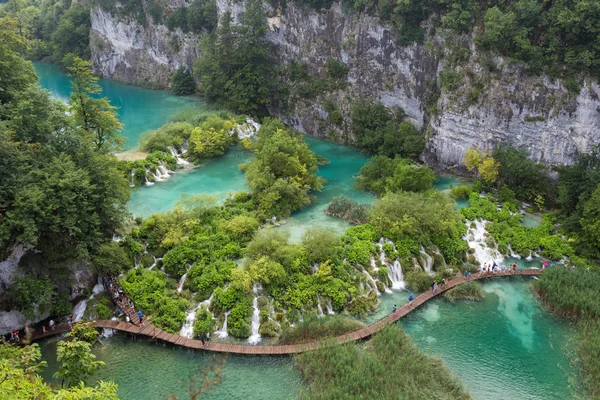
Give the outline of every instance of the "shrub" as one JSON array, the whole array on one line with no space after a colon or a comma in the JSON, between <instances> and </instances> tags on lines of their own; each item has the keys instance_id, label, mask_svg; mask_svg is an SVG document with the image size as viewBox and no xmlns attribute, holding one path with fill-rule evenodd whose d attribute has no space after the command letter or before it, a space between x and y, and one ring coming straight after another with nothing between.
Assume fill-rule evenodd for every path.
<instances>
[{"instance_id":1,"label":"shrub","mask_svg":"<svg viewBox=\"0 0 600 400\"><path fill-rule=\"evenodd\" d=\"M275 321L271 320L267 320L267 321L261 324L259 330L259 334L266 337L276 337L279 335L280 331L280 327Z\"/></svg>"},{"instance_id":2,"label":"shrub","mask_svg":"<svg viewBox=\"0 0 600 400\"><path fill-rule=\"evenodd\" d=\"M236 304L231 310L228 319L228 328L227 326L228 333L237 338L248 338L251 333L250 319L252 315L252 309L248 300L244 299Z\"/></svg>"},{"instance_id":3,"label":"shrub","mask_svg":"<svg viewBox=\"0 0 600 400\"><path fill-rule=\"evenodd\" d=\"M452 302L459 300L470 300L477 301L483 299L484 296L484 292L480 283L476 281L471 281L462 284L451 289L443 293L444 298Z\"/></svg>"},{"instance_id":4,"label":"shrub","mask_svg":"<svg viewBox=\"0 0 600 400\"><path fill-rule=\"evenodd\" d=\"M325 210L327 214L346 219L353 224L362 224L366 223L371 205L357 202L343 195L333 198Z\"/></svg>"},{"instance_id":5,"label":"shrub","mask_svg":"<svg viewBox=\"0 0 600 400\"><path fill-rule=\"evenodd\" d=\"M213 333L215 321L213 320L212 315L209 311L205 309L200 309L196 314L196 319L193 326L193 332L195 337L204 336L208 333L212 334Z\"/></svg>"},{"instance_id":6,"label":"shrub","mask_svg":"<svg viewBox=\"0 0 600 400\"><path fill-rule=\"evenodd\" d=\"M459 199L468 199L471 192L471 190L468 186L464 185L462 185L455 187L451 188L451 194L454 198Z\"/></svg>"},{"instance_id":7,"label":"shrub","mask_svg":"<svg viewBox=\"0 0 600 400\"><path fill-rule=\"evenodd\" d=\"M193 77L191 73L186 66L182 65L177 70L173 75L171 79L171 89L174 94L179 95L188 95L193 94L196 90L196 84Z\"/></svg>"},{"instance_id":8,"label":"shrub","mask_svg":"<svg viewBox=\"0 0 600 400\"><path fill-rule=\"evenodd\" d=\"M407 286L408 286L415 291L425 291L431 288L432 284L433 284L434 278L429 275L425 272L421 271L409 271L405 276L405 281Z\"/></svg>"},{"instance_id":9,"label":"shrub","mask_svg":"<svg viewBox=\"0 0 600 400\"><path fill-rule=\"evenodd\" d=\"M291 344L308 343L342 335L348 333L366 326L365 324L357 320L343 316L335 315L336 316L315 317L317 316L306 317L303 322L297 323L296 327L286 327L282 333L279 342L281 344Z\"/></svg>"}]
</instances>

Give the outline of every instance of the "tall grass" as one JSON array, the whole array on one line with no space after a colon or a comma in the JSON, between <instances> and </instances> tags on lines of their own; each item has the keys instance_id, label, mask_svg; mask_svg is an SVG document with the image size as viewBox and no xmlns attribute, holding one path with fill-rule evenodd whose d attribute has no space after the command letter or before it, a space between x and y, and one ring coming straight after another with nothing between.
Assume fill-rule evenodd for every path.
<instances>
[{"instance_id":1,"label":"tall grass","mask_svg":"<svg viewBox=\"0 0 600 400\"><path fill-rule=\"evenodd\" d=\"M190 124L193 126L197 126L206 120L209 116L217 115L224 119L228 119L232 117L232 113L226 110L221 109L215 106L209 105L205 105L200 108L187 108L182 110L177 113L171 118L171 122L185 122Z\"/></svg>"},{"instance_id":2,"label":"tall grass","mask_svg":"<svg viewBox=\"0 0 600 400\"><path fill-rule=\"evenodd\" d=\"M444 292L443 297L452 302L459 300L467 300L478 301L484 298L484 292L482 286L479 282L475 281L471 281L462 284Z\"/></svg>"},{"instance_id":3,"label":"tall grass","mask_svg":"<svg viewBox=\"0 0 600 400\"><path fill-rule=\"evenodd\" d=\"M291 327L284 329L279 341L280 344L294 344L307 343L334 337L339 336L366 326L365 324L354 319L338 315L318 318L320 317L306 317L303 322L299 322L296 327L292 328Z\"/></svg>"},{"instance_id":4,"label":"tall grass","mask_svg":"<svg viewBox=\"0 0 600 400\"><path fill-rule=\"evenodd\" d=\"M374 335L371 341L364 345L354 343L326 348L317 351L304 353L294 358L309 384L308 388L299 394L300 399L396 399L427 400L434 399L445 400L470 399L470 396L457 379L453 376L440 359L430 357L425 355L413 344L411 340L399 327L392 325Z\"/></svg>"},{"instance_id":5,"label":"tall grass","mask_svg":"<svg viewBox=\"0 0 600 400\"><path fill-rule=\"evenodd\" d=\"M586 270L575 270L564 268L554 268L546 271L535 283L535 289L545 304L552 308L557 313L570 318L579 323L575 337L577 344L577 357L581 366L583 383L593 398L600 398L600 273Z\"/></svg>"}]
</instances>

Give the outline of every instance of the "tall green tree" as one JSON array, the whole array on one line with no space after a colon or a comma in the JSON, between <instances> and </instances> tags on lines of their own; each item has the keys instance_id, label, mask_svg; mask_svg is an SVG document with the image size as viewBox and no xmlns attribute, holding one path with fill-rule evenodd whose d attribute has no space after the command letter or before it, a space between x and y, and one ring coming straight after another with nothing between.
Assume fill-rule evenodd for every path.
<instances>
[{"instance_id":1,"label":"tall green tree","mask_svg":"<svg viewBox=\"0 0 600 400\"><path fill-rule=\"evenodd\" d=\"M91 350L91 344L85 341L75 340L69 341L60 341L57 347L57 359L60 363L59 369L53 376L61 379L61 388L68 382L68 387L73 386L77 386L85 383L86 379L106 364L101 361L94 361L96 357Z\"/></svg>"},{"instance_id":2,"label":"tall green tree","mask_svg":"<svg viewBox=\"0 0 600 400\"><path fill-rule=\"evenodd\" d=\"M123 125L119 121L117 117L116 107L112 106L106 97L99 98L94 96L99 94L103 91L98 83L98 78L93 74L89 61L76 57L69 69L70 74L73 78L72 85L72 91L70 101L76 120L90 135L97 151L107 153L115 150L119 150L124 142L124 138L116 133L123 129Z\"/></svg>"},{"instance_id":3,"label":"tall green tree","mask_svg":"<svg viewBox=\"0 0 600 400\"><path fill-rule=\"evenodd\" d=\"M272 69L273 63L268 43L265 37L267 29L265 12L260 0L249 1L238 26L232 26L232 20L230 11L225 12L222 18L215 37L209 36L205 38L201 44L202 55L195 65L196 76L199 81L199 89L209 100L242 113L257 115L268 115L267 108L270 102L270 93L275 90L272 77Z\"/></svg>"}]
</instances>

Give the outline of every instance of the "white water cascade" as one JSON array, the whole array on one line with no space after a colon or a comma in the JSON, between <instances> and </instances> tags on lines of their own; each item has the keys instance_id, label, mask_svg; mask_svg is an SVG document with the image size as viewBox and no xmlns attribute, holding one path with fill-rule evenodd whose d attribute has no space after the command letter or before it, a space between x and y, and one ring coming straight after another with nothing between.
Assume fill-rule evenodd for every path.
<instances>
[{"instance_id":1,"label":"white water cascade","mask_svg":"<svg viewBox=\"0 0 600 400\"><path fill-rule=\"evenodd\" d=\"M423 267L428 274L432 274L433 262L433 258L427 253L423 247L424 246L421 246L420 251L420 253L423 257L424 264Z\"/></svg>"},{"instance_id":2,"label":"white water cascade","mask_svg":"<svg viewBox=\"0 0 600 400\"><path fill-rule=\"evenodd\" d=\"M486 240L487 231L485 227L486 221L480 220L474 221L475 227L471 228L471 222L467 220L467 225L468 229L467 233L463 239L467 241L469 245L469 247L475 250L474 255L475 259L483 266L485 264L492 264L495 262L500 265L504 258L497 249L488 247Z\"/></svg>"},{"instance_id":3,"label":"white water cascade","mask_svg":"<svg viewBox=\"0 0 600 400\"><path fill-rule=\"evenodd\" d=\"M515 253L514 252L510 244L508 246L508 254L511 258L515 258L519 259L522 257L519 254Z\"/></svg>"},{"instance_id":4,"label":"white water cascade","mask_svg":"<svg viewBox=\"0 0 600 400\"><path fill-rule=\"evenodd\" d=\"M216 331L215 333L219 338L224 339L228 337L227 326L229 311L225 313L225 317L223 325L220 330Z\"/></svg>"},{"instance_id":5,"label":"white water cascade","mask_svg":"<svg viewBox=\"0 0 600 400\"><path fill-rule=\"evenodd\" d=\"M94 298L98 294L104 292L104 287L101 283L97 283L93 288L92 293L90 297L79 302L73 309L73 321L76 322L81 320L87 308L88 302Z\"/></svg>"},{"instance_id":6,"label":"white water cascade","mask_svg":"<svg viewBox=\"0 0 600 400\"><path fill-rule=\"evenodd\" d=\"M146 169L145 180L145 184L146 186L150 186L154 185L154 182L151 182L149 181L147 176L150 172L150 170L148 169Z\"/></svg>"},{"instance_id":7,"label":"white water cascade","mask_svg":"<svg viewBox=\"0 0 600 400\"><path fill-rule=\"evenodd\" d=\"M395 260L392 265L388 267L388 276L392 284L392 289L396 290L400 290L405 288L405 284L403 280L403 274L401 265L399 261Z\"/></svg>"},{"instance_id":8,"label":"white water cascade","mask_svg":"<svg viewBox=\"0 0 600 400\"><path fill-rule=\"evenodd\" d=\"M134 179L135 173L135 172L132 168L131 173L131 181L130 186L131 188L135 187Z\"/></svg>"},{"instance_id":9,"label":"white water cascade","mask_svg":"<svg viewBox=\"0 0 600 400\"><path fill-rule=\"evenodd\" d=\"M193 337L193 327L196 317L196 315L197 311L201 308L201 304L198 307L188 311L186 314L186 318L184 323L181 329L179 334L184 337L191 338Z\"/></svg>"},{"instance_id":10,"label":"white water cascade","mask_svg":"<svg viewBox=\"0 0 600 400\"><path fill-rule=\"evenodd\" d=\"M363 273L365 274L367 278L367 282L368 286L370 286L372 290L374 290L377 295L378 296L382 295L381 294L378 288L375 280L369 273L369 272L363 269Z\"/></svg>"},{"instance_id":11,"label":"white water cascade","mask_svg":"<svg viewBox=\"0 0 600 400\"><path fill-rule=\"evenodd\" d=\"M188 273L187 269L186 271L181 277L179 281L178 288L177 287L177 292L181 293L183 289L183 286L187 277L187 271ZM188 269L189 271L189 266Z\"/></svg>"},{"instance_id":12,"label":"white water cascade","mask_svg":"<svg viewBox=\"0 0 600 400\"><path fill-rule=\"evenodd\" d=\"M332 307L331 300L330 298L326 298L327 302L326 300L325 306L328 314L331 315L335 315L335 312L334 312Z\"/></svg>"},{"instance_id":13,"label":"white water cascade","mask_svg":"<svg viewBox=\"0 0 600 400\"><path fill-rule=\"evenodd\" d=\"M248 340L249 343L254 345L259 343L261 340L261 335L259 334L260 318L260 311L258 307L258 291L262 289L261 285L259 283L255 283L253 287L254 298L253 301L253 309L254 309L252 317L251 330L251 335Z\"/></svg>"},{"instance_id":14,"label":"white water cascade","mask_svg":"<svg viewBox=\"0 0 600 400\"><path fill-rule=\"evenodd\" d=\"M317 296L318 301L317 306L318 313L318 317L323 317L324 315L321 304L320 298L321 297Z\"/></svg>"},{"instance_id":15,"label":"white water cascade","mask_svg":"<svg viewBox=\"0 0 600 400\"><path fill-rule=\"evenodd\" d=\"M232 133L237 132L238 139L242 140L243 139L253 137L256 135L261 126L262 125L256 122L251 118L248 118L245 123L239 125L234 128Z\"/></svg>"},{"instance_id":16,"label":"white water cascade","mask_svg":"<svg viewBox=\"0 0 600 400\"><path fill-rule=\"evenodd\" d=\"M174 147L170 146L169 145L168 149L173 157L176 159L178 165L186 166L191 164L189 162L181 157L181 155L185 153L188 149L183 150L183 147L181 153L178 153L176 149Z\"/></svg>"}]
</instances>

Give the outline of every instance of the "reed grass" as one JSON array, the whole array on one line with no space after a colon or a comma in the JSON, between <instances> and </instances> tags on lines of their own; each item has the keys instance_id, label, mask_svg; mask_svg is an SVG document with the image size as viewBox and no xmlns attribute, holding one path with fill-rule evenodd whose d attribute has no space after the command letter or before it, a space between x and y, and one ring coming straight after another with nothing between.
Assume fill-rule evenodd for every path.
<instances>
[{"instance_id":1,"label":"reed grass","mask_svg":"<svg viewBox=\"0 0 600 400\"><path fill-rule=\"evenodd\" d=\"M440 359L427 356L418 349L407 335L398 326L390 325L378 333L367 343L363 345L355 343L325 348L317 351L304 353L296 356L295 360L309 386L298 394L300 399L365 399L458 400L471 398L458 379L454 377Z\"/></svg>"},{"instance_id":2,"label":"reed grass","mask_svg":"<svg viewBox=\"0 0 600 400\"><path fill-rule=\"evenodd\" d=\"M443 293L443 297L448 300L452 302L459 300L465 300L478 301L484 298L484 292L482 286L479 282L475 281L471 281L462 284L451 289Z\"/></svg>"},{"instance_id":3,"label":"reed grass","mask_svg":"<svg viewBox=\"0 0 600 400\"><path fill-rule=\"evenodd\" d=\"M306 317L303 322L299 322L294 328L290 327L285 329L280 337L279 344L299 344L322 340L342 335L349 332L359 329L367 325L357 320L347 317L339 315L334 316L316 317Z\"/></svg>"}]
</instances>

